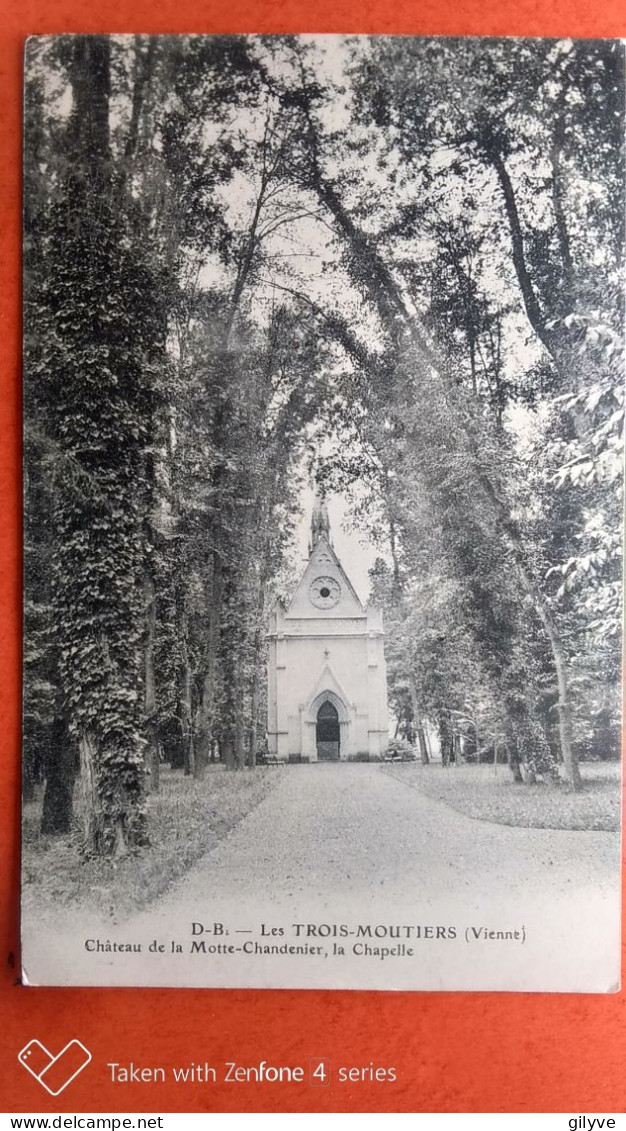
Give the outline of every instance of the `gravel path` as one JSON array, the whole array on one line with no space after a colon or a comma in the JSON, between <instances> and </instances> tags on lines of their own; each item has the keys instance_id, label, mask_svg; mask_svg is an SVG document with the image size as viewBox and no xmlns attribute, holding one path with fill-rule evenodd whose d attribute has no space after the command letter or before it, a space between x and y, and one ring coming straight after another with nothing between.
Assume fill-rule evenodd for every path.
<instances>
[{"instance_id":1,"label":"gravel path","mask_svg":"<svg viewBox=\"0 0 626 1131\"><path fill-rule=\"evenodd\" d=\"M69 981L123 984L243 985L445 989L477 988L609 991L618 980L619 840L616 834L511 828L472 820L402 784L373 764L325 764L277 769L282 778L276 789L229 835L154 906L98 937L142 943L142 954L84 954L84 933L76 941L82 947L66 965ZM245 953L243 947L319 947L319 953ZM352 947L397 948L401 943L413 953L370 954ZM502 939L475 935L485 929L519 935ZM166 950L146 957L147 946L155 938ZM191 950L193 939L204 941L206 953ZM222 923L225 934L213 933L213 923ZM232 954L219 952L220 945L236 947ZM345 954L333 953L333 942L344 947ZM54 947L57 962L64 948ZM332 936L342 925L348 933ZM172 953L172 941L183 949Z\"/></svg>"}]
</instances>

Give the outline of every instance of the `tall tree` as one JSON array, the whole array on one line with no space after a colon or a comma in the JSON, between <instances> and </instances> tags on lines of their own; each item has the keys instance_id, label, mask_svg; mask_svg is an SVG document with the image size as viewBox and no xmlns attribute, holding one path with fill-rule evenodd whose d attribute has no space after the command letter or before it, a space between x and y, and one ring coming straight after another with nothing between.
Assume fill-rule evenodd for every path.
<instances>
[{"instance_id":1,"label":"tall tree","mask_svg":"<svg viewBox=\"0 0 626 1131\"><path fill-rule=\"evenodd\" d=\"M60 473L55 494L52 602L58 637L60 679L66 708L79 750L86 852L115 852L145 841L141 715L142 576L146 451L150 439L151 367L163 347L162 322L155 305L152 281L116 190L112 169L109 118L111 45L107 37L78 36L64 42L74 104L65 132L69 162L64 190L50 210L45 253L45 274L29 314L41 319L44 340L38 364L30 379L41 384L49 415L49 430L59 454Z\"/></svg>"}]
</instances>

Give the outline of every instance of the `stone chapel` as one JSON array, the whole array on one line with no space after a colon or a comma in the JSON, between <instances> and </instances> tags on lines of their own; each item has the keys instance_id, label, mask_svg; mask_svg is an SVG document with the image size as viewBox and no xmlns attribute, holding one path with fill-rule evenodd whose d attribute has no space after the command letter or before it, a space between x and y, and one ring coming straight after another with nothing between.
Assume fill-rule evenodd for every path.
<instances>
[{"instance_id":1,"label":"stone chapel","mask_svg":"<svg viewBox=\"0 0 626 1131\"><path fill-rule=\"evenodd\" d=\"M327 505L317 498L313 509L308 563L288 605L277 602L270 619L268 667L268 745L270 755L284 761L378 760L387 750L388 736L387 688L382 611L361 603L332 546Z\"/></svg>"}]
</instances>

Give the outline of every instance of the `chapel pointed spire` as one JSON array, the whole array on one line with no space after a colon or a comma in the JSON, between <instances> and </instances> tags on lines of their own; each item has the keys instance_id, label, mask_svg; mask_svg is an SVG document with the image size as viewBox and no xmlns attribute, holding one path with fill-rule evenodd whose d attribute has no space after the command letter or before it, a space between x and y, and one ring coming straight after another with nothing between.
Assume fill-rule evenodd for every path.
<instances>
[{"instance_id":1,"label":"chapel pointed spire","mask_svg":"<svg viewBox=\"0 0 626 1131\"><path fill-rule=\"evenodd\" d=\"M311 520L311 529L310 552L314 550L321 538L326 540L330 545L330 526L328 510L324 495L318 487L316 489Z\"/></svg>"}]
</instances>

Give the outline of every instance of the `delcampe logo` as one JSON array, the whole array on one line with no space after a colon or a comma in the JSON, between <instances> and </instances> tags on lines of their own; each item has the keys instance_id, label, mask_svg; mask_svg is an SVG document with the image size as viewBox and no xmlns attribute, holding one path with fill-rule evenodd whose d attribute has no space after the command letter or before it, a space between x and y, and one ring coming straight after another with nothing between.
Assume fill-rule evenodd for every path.
<instances>
[{"instance_id":1,"label":"delcampe logo","mask_svg":"<svg viewBox=\"0 0 626 1131\"><path fill-rule=\"evenodd\" d=\"M59 1095L83 1070L90 1062L92 1058L91 1054L79 1040L71 1040L55 1056L39 1041L33 1038L18 1054L18 1060L52 1096Z\"/></svg>"}]
</instances>

